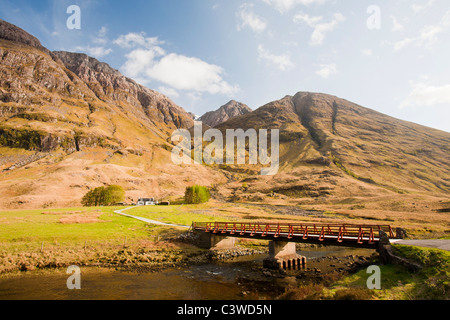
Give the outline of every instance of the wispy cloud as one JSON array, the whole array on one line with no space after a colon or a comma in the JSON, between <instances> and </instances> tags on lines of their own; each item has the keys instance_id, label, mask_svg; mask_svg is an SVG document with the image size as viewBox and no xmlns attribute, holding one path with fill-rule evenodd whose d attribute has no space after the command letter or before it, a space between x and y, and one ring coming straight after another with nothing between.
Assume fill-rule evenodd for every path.
<instances>
[{"instance_id":1,"label":"wispy cloud","mask_svg":"<svg viewBox=\"0 0 450 320\"><path fill-rule=\"evenodd\" d=\"M422 47L430 49L438 40L438 36L450 27L450 11L448 10L441 20L436 24L427 26L421 29L418 35L414 37L408 37L395 43L394 44L394 51L398 51L410 45L413 45L418 47Z\"/></svg>"},{"instance_id":2,"label":"wispy cloud","mask_svg":"<svg viewBox=\"0 0 450 320\"><path fill-rule=\"evenodd\" d=\"M443 85L439 86L431 85L429 83L422 82L418 83L412 83L412 90L410 94L407 98L403 100L400 106L401 108L412 107L435 107L445 105L446 109L450 103L450 84Z\"/></svg>"},{"instance_id":3,"label":"wispy cloud","mask_svg":"<svg viewBox=\"0 0 450 320\"><path fill-rule=\"evenodd\" d=\"M362 54L364 54L366 56L372 56L373 52L371 49L366 48L361 50Z\"/></svg>"},{"instance_id":4,"label":"wispy cloud","mask_svg":"<svg viewBox=\"0 0 450 320\"><path fill-rule=\"evenodd\" d=\"M140 33L129 33L125 35L121 35L112 42L122 48L130 49L131 48L140 47L149 48L153 48L158 45L164 44L164 42L159 40L158 37L147 37L145 31Z\"/></svg>"},{"instance_id":5,"label":"wispy cloud","mask_svg":"<svg viewBox=\"0 0 450 320\"><path fill-rule=\"evenodd\" d=\"M294 16L293 21L296 23L305 23L309 26L314 29L313 33L312 33L310 41L310 45L314 46L318 46L323 44L326 34L332 31L341 23L347 19L340 13L335 13L332 20L328 22L323 22L323 16L311 16L305 13L301 12Z\"/></svg>"},{"instance_id":6,"label":"wispy cloud","mask_svg":"<svg viewBox=\"0 0 450 320\"><path fill-rule=\"evenodd\" d=\"M318 4L322 4L326 2L326 0L261 0L264 2L272 6L281 13L284 13L289 11L295 7L299 5L307 5Z\"/></svg>"},{"instance_id":7,"label":"wispy cloud","mask_svg":"<svg viewBox=\"0 0 450 320\"><path fill-rule=\"evenodd\" d=\"M289 55L287 54L275 55L271 53L267 50L261 45L259 45L258 48L258 60L262 60L271 65L275 65L279 70L285 71L294 67L294 65Z\"/></svg>"},{"instance_id":8,"label":"wispy cloud","mask_svg":"<svg viewBox=\"0 0 450 320\"><path fill-rule=\"evenodd\" d=\"M316 72L316 74L325 79L326 79L333 75L337 74L337 68L336 64L332 63L333 64L323 64L319 65L319 69Z\"/></svg>"},{"instance_id":9,"label":"wispy cloud","mask_svg":"<svg viewBox=\"0 0 450 320\"><path fill-rule=\"evenodd\" d=\"M395 16L390 16L390 20L391 19L393 24L392 31L394 31L395 32L404 30L404 26L399 22Z\"/></svg>"},{"instance_id":10,"label":"wispy cloud","mask_svg":"<svg viewBox=\"0 0 450 320\"><path fill-rule=\"evenodd\" d=\"M98 59L103 58L103 57L108 55L113 52L113 50L100 46L96 47L88 46L77 46L75 49L75 51L77 51L85 53L90 56L94 57Z\"/></svg>"},{"instance_id":11,"label":"wispy cloud","mask_svg":"<svg viewBox=\"0 0 450 320\"><path fill-rule=\"evenodd\" d=\"M239 21L237 28L239 31L246 27L248 27L255 32L259 33L264 31L268 24L264 21L251 10L255 5L246 3L241 5L237 14Z\"/></svg>"},{"instance_id":12,"label":"wispy cloud","mask_svg":"<svg viewBox=\"0 0 450 320\"><path fill-rule=\"evenodd\" d=\"M100 59L112 53L114 51L110 48L107 48L108 42L107 36L108 30L104 25L98 32L91 37L92 45L79 46L75 47L76 52L77 51L83 52L98 59Z\"/></svg>"},{"instance_id":13,"label":"wispy cloud","mask_svg":"<svg viewBox=\"0 0 450 320\"><path fill-rule=\"evenodd\" d=\"M430 7L434 4L435 0L427 0L427 2L423 4L414 4L413 3L412 8L415 13L419 13L424 10Z\"/></svg>"}]
</instances>

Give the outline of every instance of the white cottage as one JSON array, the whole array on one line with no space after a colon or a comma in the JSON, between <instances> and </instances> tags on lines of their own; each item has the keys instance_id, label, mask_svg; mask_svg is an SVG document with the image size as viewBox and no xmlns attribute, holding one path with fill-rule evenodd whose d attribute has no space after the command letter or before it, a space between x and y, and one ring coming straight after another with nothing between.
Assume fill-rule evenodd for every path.
<instances>
[{"instance_id":1,"label":"white cottage","mask_svg":"<svg viewBox=\"0 0 450 320\"><path fill-rule=\"evenodd\" d=\"M156 205L156 202L154 198L139 198L138 203L137 201L137 206L145 206Z\"/></svg>"}]
</instances>

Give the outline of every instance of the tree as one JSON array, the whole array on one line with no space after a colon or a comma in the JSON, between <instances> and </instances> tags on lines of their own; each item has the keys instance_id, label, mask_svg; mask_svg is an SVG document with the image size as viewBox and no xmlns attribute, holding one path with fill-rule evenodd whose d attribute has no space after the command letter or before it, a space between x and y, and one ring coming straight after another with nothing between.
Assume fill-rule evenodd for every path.
<instances>
[{"instance_id":1,"label":"tree","mask_svg":"<svg viewBox=\"0 0 450 320\"><path fill-rule=\"evenodd\" d=\"M210 197L210 192L209 188L202 186L195 185L195 186L186 188L185 197L185 202L188 204L197 204L204 203L208 202L211 196Z\"/></svg>"},{"instance_id":2,"label":"tree","mask_svg":"<svg viewBox=\"0 0 450 320\"><path fill-rule=\"evenodd\" d=\"M83 206L108 206L116 204L123 201L125 198L125 192L122 187L115 185L111 185L113 186L95 188L95 189L89 191L83 198L81 202Z\"/></svg>"},{"instance_id":3,"label":"tree","mask_svg":"<svg viewBox=\"0 0 450 320\"><path fill-rule=\"evenodd\" d=\"M124 189L120 186L116 185L110 185L106 190L106 195L107 199L104 199L111 205L116 204L124 201L125 199L125 193Z\"/></svg>"}]
</instances>

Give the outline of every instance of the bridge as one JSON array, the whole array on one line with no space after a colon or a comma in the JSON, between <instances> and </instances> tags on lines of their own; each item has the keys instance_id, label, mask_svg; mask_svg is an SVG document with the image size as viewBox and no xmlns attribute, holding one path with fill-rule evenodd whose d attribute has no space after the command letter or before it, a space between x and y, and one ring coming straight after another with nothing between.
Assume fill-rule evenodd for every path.
<instances>
[{"instance_id":1,"label":"bridge","mask_svg":"<svg viewBox=\"0 0 450 320\"><path fill-rule=\"evenodd\" d=\"M391 239L402 239L402 229L398 228L395 235L394 230L390 225L363 225L341 224L311 223L263 223L257 222L253 223L245 222L193 222L192 229L199 237L199 246L208 249L224 249L234 247L236 238L269 240L269 258L264 261L264 267L271 268L296 269L306 266L306 258L297 254L294 243L306 243L363 248L378 249L381 244L385 244Z\"/></svg>"}]
</instances>

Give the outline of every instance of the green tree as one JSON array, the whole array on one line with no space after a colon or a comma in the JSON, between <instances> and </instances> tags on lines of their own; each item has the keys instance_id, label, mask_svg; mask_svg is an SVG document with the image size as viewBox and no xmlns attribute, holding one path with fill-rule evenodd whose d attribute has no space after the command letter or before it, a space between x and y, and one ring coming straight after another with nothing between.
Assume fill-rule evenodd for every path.
<instances>
[{"instance_id":1,"label":"green tree","mask_svg":"<svg viewBox=\"0 0 450 320\"><path fill-rule=\"evenodd\" d=\"M109 205L111 205L119 203L124 201L125 199L125 193L124 189L120 186L116 185L110 185L106 190L106 197L105 202L109 203Z\"/></svg>"},{"instance_id":2,"label":"green tree","mask_svg":"<svg viewBox=\"0 0 450 320\"><path fill-rule=\"evenodd\" d=\"M121 186L113 185L106 188L104 187L99 187L89 191L83 198L81 202L83 206L108 206L116 204L124 201L125 197L125 192Z\"/></svg>"},{"instance_id":3,"label":"green tree","mask_svg":"<svg viewBox=\"0 0 450 320\"><path fill-rule=\"evenodd\" d=\"M211 196L210 197L210 192L209 188L202 186L194 185L196 186L191 187L187 187L185 193L185 202L188 204L197 204L204 203L208 202Z\"/></svg>"}]
</instances>

